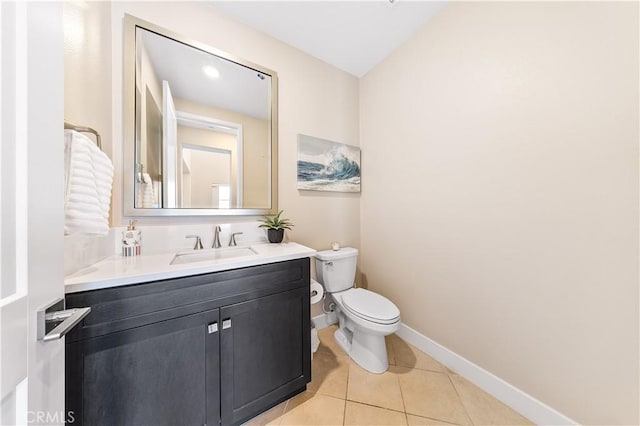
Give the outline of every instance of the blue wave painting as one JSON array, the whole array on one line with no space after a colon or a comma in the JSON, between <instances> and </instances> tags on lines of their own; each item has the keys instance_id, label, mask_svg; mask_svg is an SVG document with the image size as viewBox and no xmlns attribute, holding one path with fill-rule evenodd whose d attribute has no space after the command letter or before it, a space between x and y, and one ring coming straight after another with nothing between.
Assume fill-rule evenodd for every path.
<instances>
[{"instance_id":1,"label":"blue wave painting","mask_svg":"<svg viewBox=\"0 0 640 426\"><path fill-rule=\"evenodd\" d=\"M346 192L360 192L360 150L356 147L300 134L298 134L298 161L297 165L298 183L298 189L309 190Z\"/></svg>"}]
</instances>

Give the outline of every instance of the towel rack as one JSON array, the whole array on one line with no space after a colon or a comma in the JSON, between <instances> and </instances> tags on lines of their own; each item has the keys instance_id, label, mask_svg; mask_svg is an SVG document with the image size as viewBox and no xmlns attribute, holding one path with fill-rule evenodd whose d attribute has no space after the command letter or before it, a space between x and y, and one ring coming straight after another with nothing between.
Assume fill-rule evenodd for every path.
<instances>
[{"instance_id":1,"label":"towel rack","mask_svg":"<svg viewBox=\"0 0 640 426\"><path fill-rule=\"evenodd\" d=\"M142 183L144 182L143 177L144 170L144 166L141 162L141 164L139 164L139 172L135 175L137 175L136 179L138 183Z\"/></svg>"},{"instance_id":2,"label":"towel rack","mask_svg":"<svg viewBox=\"0 0 640 426\"><path fill-rule=\"evenodd\" d=\"M102 151L101 138L98 132L94 129L85 126L81 126L75 125L69 122L65 121L64 124L64 129L73 130L80 132L94 134L96 138L96 144Z\"/></svg>"}]
</instances>

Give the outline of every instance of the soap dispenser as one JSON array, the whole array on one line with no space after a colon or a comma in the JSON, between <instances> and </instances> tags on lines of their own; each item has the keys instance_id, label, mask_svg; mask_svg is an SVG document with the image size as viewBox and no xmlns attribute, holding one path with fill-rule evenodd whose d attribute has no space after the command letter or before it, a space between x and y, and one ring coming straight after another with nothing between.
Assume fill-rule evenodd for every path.
<instances>
[{"instance_id":1,"label":"soap dispenser","mask_svg":"<svg viewBox=\"0 0 640 426\"><path fill-rule=\"evenodd\" d=\"M127 257L140 255L141 247L141 231L136 228L136 220L130 220L126 230L122 232L122 255Z\"/></svg>"}]
</instances>

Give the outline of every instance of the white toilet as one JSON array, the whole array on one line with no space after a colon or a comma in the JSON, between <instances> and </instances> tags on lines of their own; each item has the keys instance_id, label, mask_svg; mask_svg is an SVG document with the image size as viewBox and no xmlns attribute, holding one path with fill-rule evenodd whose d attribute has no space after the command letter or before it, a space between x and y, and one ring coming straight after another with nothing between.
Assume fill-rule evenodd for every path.
<instances>
[{"instance_id":1,"label":"white toilet","mask_svg":"<svg viewBox=\"0 0 640 426\"><path fill-rule=\"evenodd\" d=\"M376 293L360 288L353 288L356 268L358 249L346 247L336 251L332 250L320 251L316 253L316 271L319 282L324 285L325 291L331 295L336 303L339 327L334 336L337 342L353 360L363 368L373 373L384 373L388 368L388 362L385 341L385 336L398 331L400 324L400 311L391 301Z\"/></svg>"}]
</instances>

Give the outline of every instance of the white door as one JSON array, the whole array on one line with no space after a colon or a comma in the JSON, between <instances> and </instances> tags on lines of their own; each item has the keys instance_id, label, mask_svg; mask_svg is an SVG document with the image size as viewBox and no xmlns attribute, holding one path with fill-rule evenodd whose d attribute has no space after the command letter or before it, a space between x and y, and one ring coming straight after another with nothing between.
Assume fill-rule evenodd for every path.
<instances>
[{"instance_id":1,"label":"white door","mask_svg":"<svg viewBox=\"0 0 640 426\"><path fill-rule=\"evenodd\" d=\"M163 83L163 161L163 208L175 208L179 207L177 204L177 172L178 168L177 159L177 120L176 111L170 88L166 79Z\"/></svg>"},{"instance_id":2,"label":"white door","mask_svg":"<svg viewBox=\"0 0 640 426\"><path fill-rule=\"evenodd\" d=\"M62 424L69 413L64 413L64 339L47 342L37 340L36 310L64 296L63 273L63 58L62 2L0 2L0 96L1 100L0 123L0 261L0 424Z\"/></svg>"}]
</instances>

